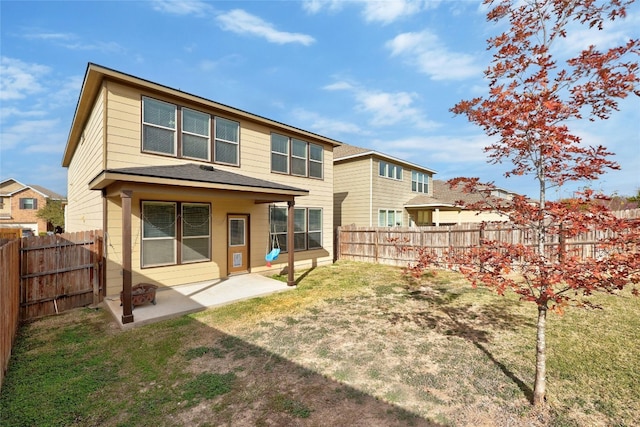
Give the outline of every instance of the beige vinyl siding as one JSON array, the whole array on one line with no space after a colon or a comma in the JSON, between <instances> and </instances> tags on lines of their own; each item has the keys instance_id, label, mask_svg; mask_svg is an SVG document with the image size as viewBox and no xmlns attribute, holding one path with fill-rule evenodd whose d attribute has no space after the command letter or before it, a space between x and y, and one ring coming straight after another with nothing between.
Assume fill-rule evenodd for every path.
<instances>
[{"instance_id":1,"label":"beige vinyl siding","mask_svg":"<svg viewBox=\"0 0 640 427\"><path fill-rule=\"evenodd\" d=\"M340 162L334 165L334 198L335 226L349 225L354 224L358 226L364 226L377 225L377 216L373 217L376 222L370 225L370 206L371 158L358 158Z\"/></svg>"},{"instance_id":2,"label":"beige vinyl siding","mask_svg":"<svg viewBox=\"0 0 640 427\"><path fill-rule=\"evenodd\" d=\"M253 199L239 198L225 198L219 193L195 189L161 189L137 184L126 187L133 190L132 209L132 257L133 283L149 282L167 286L218 279L227 276L227 247L226 226L227 214L250 214L250 271L279 271L279 265L275 263L271 269L267 268L264 258L269 240L268 217L269 204L255 204ZM106 129L107 152L105 170L138 166L169 165L206 162L141 152L141 96L148 96L240 123L240 167L217 164L212 165L217 168L248 176L288 185L309 191L309 195L296 198L296 207L323 208L323 248L319 250L296 252L296 268L331 263L333 259L333 146L312 139L291 134L308 142L322 145L324 149L323 157L324 179L317 179L270 173L271 127L227 114L221 114L212 108L164 97L158 94L142 93L137 89L109 81L106 85L108 95ZM141 269L140 200L158 201L205 202L212 204L212 261L192 264ZM113 186L109 191L107 207L107 294L116 294L122 288L121 207L119 188ZM90 177L85 177L84 184L97 175L97 171ZM281 256L278 262L286 263L286 256Z\"/></svg>"},{"instance_id":3,"label":"beige vinyl siding","mask_svg":"<svg viewBox=\"0 0 640 427\"><path fill-rule=\"evenodd\" d=\"M10 179L0 187L0 192L7 194L15 192L25 187L21 184L12 179Z\"/></svg>"},{"instance_id":4,"label":"beige vinyl siding","mask_svg":"<svg viewBox=\"0 0 640 427\"><path fill-rule=\"evenodd\" d=\"M252 199L232 198L216 192L193 189L160 189L145 185L127 186L133 191L132 204L132 283L136 284L141 282L169 286L213 280L227 276L227 214L249 214L249 234L250 244L249 267L251 272L269 271L276 273L286 265L287 257L284 253L271 268L266 267L265 256L269 239L268 216L269 204L256 204ZM179 265L145 268L141 268L141 228L140 209L142 201L191 202L210 203L212 215L211 226L212 236L211 261ZM108 197L108 233L106 233L107 259L106 273L107 295L118 294L122 288L122 230L121 202L119 194L114 187ZM316 265L330 264L333 259L333 235L331 231L331 219L323 208L323 248L319 250L295 252L296 268L310 267ZM307 204L297 203L297 207L307 207ZM320 207L315 204L308 207Z\"/></svg>"},{"instance_id":5,"label":"beige vinyl siding","mask_svg":"<svg viewBox=\"0 0 640 427\"><path fill-rule=\"evenodd\" d=\"M103 116L105 105L102 90L97 96L90 115L82 133L81 140L76 149L68 168L68 178L67 193L68 205L66 211L66 232L73 232L97 229L103 229L103 206L101 192L88 189L88 183L104 168L104 152L103 141L104 137Z\"/></svg>"},{"instance_id":6,"label":"beige vinyl siding","mask_svg":"<svg viewBox=\"0 0 640 427\"><path fill-rule=\"evenodd\" d=\"M373 226L378 226L378 213L380 209L396 210L402 212L402 226L408 226L408 215L404 208L404 204L413 197L418 194L411 191L411 169L403 168L402 175L402 180L398 180L379 176L379 159L374 159L373 164L373 203L372 207L373 221ZM400 163L394 163L396 164L402 167Z\"/></svg>"}]
</instances>

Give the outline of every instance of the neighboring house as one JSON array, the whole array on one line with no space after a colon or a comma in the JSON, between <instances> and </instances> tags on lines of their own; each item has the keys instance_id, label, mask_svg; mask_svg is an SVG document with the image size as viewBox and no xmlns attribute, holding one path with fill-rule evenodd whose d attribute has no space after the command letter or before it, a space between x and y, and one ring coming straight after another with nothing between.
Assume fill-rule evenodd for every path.
<instances>
[{"instance_id":1,"label":"neighboring house","mask_svg":"<svg viewBox=\"0 0 640 427\"><path fill-rule=\"evenodd\" d=\"M62 163L68 170L67 231L104 229L106 244L106 294L113 294L141 282L170 286L224 278L232 274L269 270L265 255L275 246L283 252L273 262L274 267L287 267L289 284L293 285L293 268L319 265L333 261L333 150L340 142L172 88L94 64L88 64Z\"/></svg>"},{"instance_id":2,"label":"neighboring house","mask_svg":"<svg viewBox=\"0 0 640 427\"><path fill-rule=\"evenodd\" d=\"M466 193L458 187L450 188L446 181L438 180L433 180L433 196L419 195L407 201L405 207L412 219L412 225L421 226L433 226L456 225L464 223L476 223L486 221L508 221L508 216L495 212L480 212L461 208L458 202L475 203L483 200L483 195ZM494 188L488 196L496 200L498 199L508 201L512 199L515 193L499 188Z\"/></svg>"},{"instance_id":3,"label":"neighboring house","mask_svg":"<svg viewBox=\"0 0 640 427\"><path fill-rule=\"evenodd\" d=\"M433 197L432 178L435 171L419 165L395 158L372 150L344 144L334 150L334 223L336 227L345 225L368 226L410 226L412 220L404 204L418 195Z\"/></svg>"},{"instance_id":4,"label":"neighboring house","mask_svg":"<svg viewBox=\"0 0 640 427\"><path fill-rule=\"evenodd\" d=\"M49 200L65 201L65 197L38 185L25 185L14 179L7 179L0 182L0 228L20 228L23 230L29 230L36 235L50 231L54 231L52 225L48 224L46 220L38 218L36 215L39 209L45 206Z\"/></svg>"},{"instance_id":5,"label":"neighboring house","mask_svg":"<svg viewBox=\"0 0 640 427\"><path fill-rule=\"evenodd\" d=\"M433 180L434 170L369 149L344 144L334 149L334 227L349 225L365 227L380 226L435 226L487 221L505 221L507 217L494 213L483 213L462 209L457 202L462 200L472 202L480 200L480 196L468 194L455 189L451 190L445 181ZM497 188L491 196L508 199L512 199L513 193Z\"/></svg>"}]
</instances>

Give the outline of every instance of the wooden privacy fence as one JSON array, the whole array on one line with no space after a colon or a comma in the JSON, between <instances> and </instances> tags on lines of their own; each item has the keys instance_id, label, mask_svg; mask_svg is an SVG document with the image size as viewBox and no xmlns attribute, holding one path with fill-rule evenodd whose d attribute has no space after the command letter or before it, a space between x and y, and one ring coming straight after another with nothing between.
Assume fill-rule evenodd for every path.
<instances>
[{"instance_id":1,"label":"wooden privacy fence","mask_svg":"<svg viewBox=\"0 0 640 427\"><path fill-rule=\"evenodd\" d=\"M19 228L0 228L0 239L13 239L20 238L21 236L22 230Z\"/></svg>"},{"instance_id":2,"label":"wooden privacy fence","mask_svg":"<svg viewBox=\"0 0 640 427\"><path fill-rule=\"evenodd\" d=\"M21 277L20 306L20 319L26 320L58 313L73 308L99 303L102 299L104 290L102 277L103 261L103 242L102 231L96 230L37 237L30 237L21 239L20 273Z\"/></svg>"},{"instance_id":3,"label":"wooden privacy fence","mask_svg":"<svg viewBox=\"0 0 640 427\"><path fill-rule=\"evenodd\" d=\"M3 382L5 373L8 366L14 341L19 324L20 298L20 272L19 268L20 244L20 240L16 239L9 241L5 239L0 239L0 386Z\"/></svg>"},{"instance_id":4,"label":"wooden privacy fence","mask_svg":"<svg viewBox=\"0 0 640 427\"><path fill-rule=\"evenodd\" d=\"M102 230L15 239L0 238L0 385L2 384L9 361L12 347L20 321L32 319L100 302L104 296L103 269L103 243Z\"/></svg>"},{"instance_id":5,"label":"wooden privacy fence","mask_svg":"<svg viewBox=\"0 0 640 427\"><path fill-rule=\"evenodd\" d=\"M399 266L404 266L415 261L418 248L429 248L440 258L449 250L461 252L480 245L481 238L515 244L521 244L534 247L538 244L533 232L520 230L506 222L486 224L483 228L480 223L469 223L452 226L402 227L361 227L347 226L338 228L336 247L338 259L378 263ZM593 230L571 239L565 239L560 243L558 235L552 237L556 240L545 243L545 249L548 253L557 252L561 243L566 251L583 258L599 257L598 241L610 236L604 232ZM640 217L640 209L615 212L619 218L631 219ZM405 250L398 250L401 245Z\"/></svg>"}]
</instances>

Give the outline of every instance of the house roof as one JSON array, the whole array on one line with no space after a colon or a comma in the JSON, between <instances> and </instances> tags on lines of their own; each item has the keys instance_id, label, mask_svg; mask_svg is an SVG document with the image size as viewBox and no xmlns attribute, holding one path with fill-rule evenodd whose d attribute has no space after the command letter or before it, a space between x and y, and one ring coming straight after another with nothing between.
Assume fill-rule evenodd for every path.
<instances>
[{"instance_id":1,"label":"house roof","mask_svg":"<svg viewBox=\"0 0 640 427\"><path fill-rule=\"evenodd\" d=\"M473 203L485 200L483 196L479 194L467 193L463 191L461 186L451 188L447 182L442 180L433 180L433 197L425 195L418 195L407 202L404 206L409 207L455 207L459 206L456 202L464 200L467 203ZM506 190L500 189L496 189L507 194L516 194Z\"/></svg>"},{"instance_id":2,"label":"house roof","mask_svg":"<svg viewBox=\"0 0 640 427\"><path fill-rule=\"evenodd\" d=\"M9 178L4 180L0 182L0 195L5 196L11 196L27 189L31 189L39 193L44 197L54 200L66 200L65 197L57 193L39 185L32 185L34 184L26 185L21 183L13 178ZM5 186L8 182L13 182L12 190L7 191L3 191L1 188Z\"/></svg>"},{"instance_id":3,"label":"house roof","mask_svg":"<svg viewBox=\"0 0 640 427\"><path fill-rule=\"evenodd\" d=\"M63 196L55 192L43 187L38 185L30 184L29 187L38 192L39 192L44 195L44 196L53 200L63 200L67 199Z\"/></svg>"},{"instance_id":4,"label":"house roof","mask_svg":"<svg viewBox=\"0 0 640 427\"><path fill-rule=\"evenodd\" d=\"M310 191L261 179L246 176L231 172L208 165L200 165L189 163L180 165L136 167L104 170L89 183L90 188L96 190L102 189L117 181L171 185L237 191L274 194L290 196L306 196Z\"/></svg>"},{"instance_id":5,"label":"house roof","mask_svg":"<svg viewBox=\"0 0 640 427\"><path fill-rule=\"evenodd\" d=\"M104 80L115 81L147 91L159 93L200 104L207 108L211 108L235 118L250 121L267 126L273 129L339 147L340 142L329 138L232 107L195 95L105 67L90 62L87 67L80 94L63 156L62 165L68 168L76 148L79 143L84 125L88 119L95 99L101 88Z\"/></svg>"},{"instance_id":6,"label":"house roof","mask_svg":"<svg viewBox=\"0 0 640 427\"><path fill-rule=\"evenodd\" d=\"M350 159L363 158L368 156L372 156L380 158L396 163L401 164L415 170L425 171L431 174L437 173L435 170L413 163L401 159L373 150L347 144L343 144L334 148L334 163L350 160Z\"/></svg>"}]
</instances>

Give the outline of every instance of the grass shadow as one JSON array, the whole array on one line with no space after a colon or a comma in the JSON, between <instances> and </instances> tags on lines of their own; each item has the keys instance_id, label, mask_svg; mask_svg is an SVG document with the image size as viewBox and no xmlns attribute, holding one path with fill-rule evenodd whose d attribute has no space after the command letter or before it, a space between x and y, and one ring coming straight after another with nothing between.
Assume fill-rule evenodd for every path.
<instances>
[{"instance_id":1,"label":"grass shadow","mask_svg":"<svg viewBox=\"0 0 640 427\"><path fill-rule=\"evenodd\" d=\"M123 331L106 326L95 328L109 317L99 311L72 311L54 319L55 329L44 319L26 326L19 338L20 342L2 389L0 423L5 426L38 425L70 425L75 423L108 426L131 425L224 425L345 425L355 426L378 425L392 426L441 427L440 423L340 382L280 355L188 316ZM66 389L53 387L60 383L77 384L80 377L84 382L100 384L99 391L94 388L69 396ZM99 381L106 366L111 366L109 381ZM77 369L60 368L65 360ZM48 402L58 402L54 411ZM48 345L34 345L31 340ZM72 355L86 355L81 358Z\"/></svg>"},{"instance_id":2,"label":"grass shadow","mask_svg":"<svg viewBox=\"0 0 640 427\"><path fill-rule=\"evenodd\" d=\"M529 402L533 402L533 389L529 386L504 364L498 360L486 346L490 338L488 328L493 329L514 331L524 327L535 327L534 323L529 317L515 313L509 310L505 301L495 301L477 306L455 304L464 293L453 292L448 288L440 288L409 292L409 298L425 302L437 309L430 311L424 311L402 316L402 320L410 321L420 326L435 330L446 335L458 336L470 342L477 348L508 378L520 389ZM394 323L400 320L400 316L391 316L390 321Z\"/></svg>"}]
</instances>

